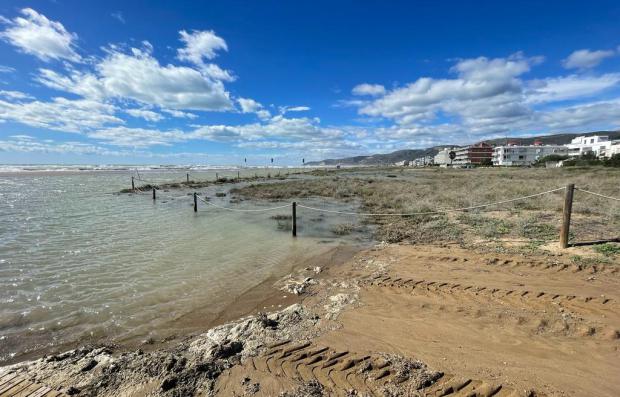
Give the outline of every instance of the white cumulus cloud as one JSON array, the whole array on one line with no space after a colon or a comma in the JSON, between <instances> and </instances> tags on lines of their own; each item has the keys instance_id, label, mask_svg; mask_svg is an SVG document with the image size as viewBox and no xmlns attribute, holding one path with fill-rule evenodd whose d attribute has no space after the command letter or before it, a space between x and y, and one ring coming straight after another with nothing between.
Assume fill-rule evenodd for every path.
<instances>
[{"instance_id":1,"label":"white cumulus cloud","mask_svg":"<svg viewBox=\"0 0 620 397\"><path fill-rule=\"evenodd\" d=\"M190 33L184 30L179 31L181 41L185 43L185 47L178 50L178 58L198 65L203 64L203 59L205 58L211 60L217 56L217 51L222 50L227 51L228 49L225 40L215 34L214 31L194 31Z\"/></svg>"},{"instance_id":2,"label":"white cumulus cloud","mask_svg":"<svg viewBox=\"0 0 620 397\"><path fill-rule=\"evenodd\" d=\"M106 98L133 100L145 104L179 110L228 111L233 109L232 102L222 82L210 78L199 71L190 67L171 65L161 65L151 52L151 47L147 45L143 49L133 48L128 52L124 52L115 47L109 48L105 57L95 64L93 71L83 71L71 70L65 75L49 69L40 69L37 81L51 88L73 93L91 99L102 100Z\"/></svg>"},{"instance_id":3,"label":"white cumulus cloud","mask_svg":"<svg viewBox=\"0 0 620 397\"><path fill-rule=\"evenodd\" d=\"M605 59L614 56L615 54L613 50L597 50L593 51L588 49L583 49L572 52L562 63L564 67L568 69L586 69L595 67L601 63Z\"/></svg>"},{"instance_id":4,"label":"white cumulus cloud","mask_svg":"<svg viewBox=\"0 0 620 397\"><path fill-rule=\"evenodd\" d=\"M44 61L57 60L66 60L74 62L80 62L81 58L75 49L75 42L78 36L74 33L68 32L60 22L52 21L45 16L30 8L25 8L21 10L22 16L9 20L5 20L8 26L4 31L0 32L0 38L20 49L22 52L33 55Z\"/></svg>"},{"instance_id":5,"label":"white cumulus cloud","mask_svg":"<svg viewBox=\"0 0 620 397\"><path fill-rule=\"evenodd\" d=\"M489 59L484 57L459 61L452 69L459 76L454 79L436 79L424 77L401 88L397 88L377 99L360 107L360 114L376 117L382 117L395 120L398 124L407 124L432 121L437 117L438 111L457 115L473 128L479 125L494 123L500 124L510 119L522 117L528 111L521 105L522 87L517 77L529 71L531 64L539 61L534 58L525 58L518 53L508 58Z\"/></svg>"},{"instance_id":6,"label":"white cumulus cloud","mask_svg":"<svg viewBox=\"0 0 620 397\"><path fill-rule=\"evenodd\" d=\"M367 96L377 96L385 94L386 90L383 85L375 84L361 83L363 84L356 85L352 90L352 95Z\"/></svg>"},{"instance_id":7,"label":"white cumulus cloud","mask_svg":"<svg viewBox=\"0 0 620 397\"><path fill-rule=\"evenodd\" d=\"M271 114L268 110L264 109L263 105L256 101L252 99L248 98L238 98L237 101L241 108L241 113L255 113L260 119L265 120L270 118Z\"/></svg>"},{"instance_id":8,"label":"white cumulus cloud","mask_svg":"<svg viewBox=\"0 0 620 397\"><path fill-rule=\"evenodd\" d=\"M228 48L226 41L222 38L216 35L214 31L210 30L196 31L189 33L184 30L179 31L180 39L184 44L184 47L177 50L177 59L188 62L198 67L205 75L214 80L231 81L235 81L235 76L230 72L213 63L205 62L205 60L211 60L217 57L217 52L222 50L227 52Z\"/></svg>"},{"instance_id":9,"label":"white cumulus cloud","mask_svg":"<svg viewBox=\"0 0 620 397\"><path fill-rule=\"evenodd\" d=\"M71 100L59 97L48 102L36 100L27 102L15 101L9 102L0 100L0 120L13 121L35 127L46 128L59 131L80 133L88 129L99 128L112 124L123 124L123 120L115 116L115 106L87 99Z\"/></svg>"},{"instance_id":10,"label":"white cumulus cloud","mask_svg":"<svg viewBox=\"0 0 620 397\"><path fill-rule=\"evenodd\" d=\"M160 121L165 118L159 113L155 112L151 110L145 109L126 109L125 112L130 115L137 118L141 118L147 121L154 122Z\"/></svg>"},{"instance_id":11,"label":"white cumulus cloud","mask_svg":"<svg viewBox=\"0 0 620 397\"><path fill-rule=\"evenodd\" d=\"M597 76L589 76L574 75L536 80L528 82L529 89L526 96L528 102L538 103L556 101L568 100L593 96L620 84L620 73L610 73Z\"/></svg>"},{"instance_id":12,"label":"white cumulus cloud","mask_svg":"<svg viewBox=\"0 0 620 397\"><path fill-rule=\"evenodd\" d=\"M107 96L133 99L140 102L176 109L183 109L220 111L232 109L231 100L222 83L206 78L198 71L189 67L170 65L162 66L148 51L133 48L130 54L117 51L113 51L96 67Z\"/></svg>"}]
</instances>

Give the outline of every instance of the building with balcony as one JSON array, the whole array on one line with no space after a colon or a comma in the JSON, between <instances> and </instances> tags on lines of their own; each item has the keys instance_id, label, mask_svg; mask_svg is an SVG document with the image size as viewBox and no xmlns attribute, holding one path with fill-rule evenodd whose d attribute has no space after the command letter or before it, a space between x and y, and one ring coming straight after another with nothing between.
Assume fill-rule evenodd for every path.
<instances>
[{"instance_id":1,"label":"building with balcony","mask_svg":"<svg viewBox=\"0 0 620 397\"><path fill-rule=\"evenodd\" d=\"M493 147L487 143L482 142L475 144L455 149L456 157L453 162L453 166L464 167L480 165L491 164L493 153Z\"/></svg>"},{"instance_id":2,"label":"building with balcony","mask_svg":"<svg viewBox=\"0 0 620 397\"><path fill-rule=\"evenodd\" d=\"M561 155L568 155L568 147L561 145L544 145L538 144L536 145L510 145L498 146L494 148L492 160L494 166L528 166L534 163L541 158L552 154Z\"/></svg>"},{"instance_id":3,"label":"building with balcony","mask_svg":"<svg viewBox=\"0 0 620 397\"><path fill-rule=\"evenodd\" d=\"M611 147L612 142L610 141L608 136L580 136L573 139L570 144L567 145L568 149L568 156L580 156L586 154L591 153L599 157L605 157L608 151Z\"/></svg>"}]
</instances>

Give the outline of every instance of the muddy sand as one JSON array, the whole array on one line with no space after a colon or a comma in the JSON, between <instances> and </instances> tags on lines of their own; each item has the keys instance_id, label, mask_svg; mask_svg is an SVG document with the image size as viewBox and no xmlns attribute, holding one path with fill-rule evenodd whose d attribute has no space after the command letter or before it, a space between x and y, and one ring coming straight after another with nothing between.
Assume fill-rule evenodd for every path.
<instances>
[{"instance_id":1,"label":"muddy sand","mask_svg":"<svg viewBox=\"0 0 620 397\"><path fill-rule=\"evenodd\" d=\"M297 302L281 310L254 314L211 329L207 332L149 351L125 351L106 346L86 347L0 369L0 381L15 375L69 395L138 396L156 395L175 396L323 396L615 396L620 395L620 264L617 257L607 264L580 266L571 262L571 252L527 256L478 253L452 246L380 245L361 252L341 264L325 267L307 266L274 283L271 288L279 294L296 297ZM19 382L3 392L19 395Z\"/></svg>"}]
</instances>

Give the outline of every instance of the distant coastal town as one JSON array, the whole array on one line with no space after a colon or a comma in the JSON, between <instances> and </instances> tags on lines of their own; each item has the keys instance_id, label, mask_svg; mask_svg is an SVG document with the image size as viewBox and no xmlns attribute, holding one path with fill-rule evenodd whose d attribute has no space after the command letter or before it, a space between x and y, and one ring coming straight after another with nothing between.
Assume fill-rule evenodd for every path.
<instances>
[{"instance_id":1,"label":"distant coastal town","mask_svg":"<svg viewBox=\"0 0 620 397\"><path fill-rule=\"evenodd\" d=\"M446 147L442 149L435 155L428 155L409 160L403 160L394 164L400 166L422 167L431 166L465 168L479 166L531 166L537 164L552 168L568 165L579 160L593 162L603 162L620 157L620 140L610 140L608 136L599 135L574 137L567 145L545 144L540 140L536 140L531 144L522 144L516 139L508 139L505 145L494 145L484 142L480 142L462 147Z\"/></svg>"}]
</instances>

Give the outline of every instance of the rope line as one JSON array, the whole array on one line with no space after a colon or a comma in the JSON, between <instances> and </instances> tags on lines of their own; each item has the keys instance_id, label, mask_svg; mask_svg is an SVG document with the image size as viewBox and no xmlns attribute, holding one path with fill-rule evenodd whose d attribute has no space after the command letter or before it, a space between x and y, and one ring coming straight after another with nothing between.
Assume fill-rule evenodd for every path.
<instances>
[{"instance_id":1,"label":"rope line","mask_svg":"<svg viewBox=\"0 0 620 397\"><path fill-rule=\"evenodd\" d=\"M296 205L299 207L320 212L333 213L345 215L368 216L404 216L427 215L454 212L460 212L502 204L513 202L540 196L562 190L565 188L559 188L539 193L501 201L479 205L473 206L424 212L410 213L362 213L330 210L307 206L302 204Z\"/></svg>"},{"instance_id":2,"label":"rope line","mask_svg":"<svg viewBox=\"0 0 620 397\"><path fill-rule=\"evenodd\" d=\"M187 198L191 196L187 195L183 195L175 196L169 194L165 192L161 189L156 189L156 194L157 196L164 195L162 196L172 199L174 199ZM152 188L137 187L133 190L146 194L151 192Z\"/></svg>"},{"instance_id":3,"label":"rope line","mask_svg":"<svg viewBox=\"0 0 620 397\"><path fill-rule=\"evenodd\" d=\"M165 183L170 183L168 182L157 182L143 179L139 177L137 178L135 178L135 180L148 183L157 185Z\"/></svg>"},{"instance_id":4,"label":"rope line","mask_svg":"<svg viewBox=\"0 0 620 397\"><path fill-rule=\"evenodd\" d=\"M614 197L608 196L598 193L593 192L578 188L575 188L575 190L581 191L581 192L597 196L604 198L613 200L618 201L620 201L620 198L616 198Z\"/></svg>"},{"instance_id":5,"label":"rope line","mask_svg":"<svg viewBox=\"0 0 620 397\"><path fill-rule=\"evenodd\" d=\"M290 207L291 203L288 203L285 205L275 207L258 209L240 209L228 207L221 206L210 202L199 196L196 197L205 203L212 206L218 208L231 211L244 212L262 212L271 211L279 209L288 208Z\"/></svg>"}]
</instances>

